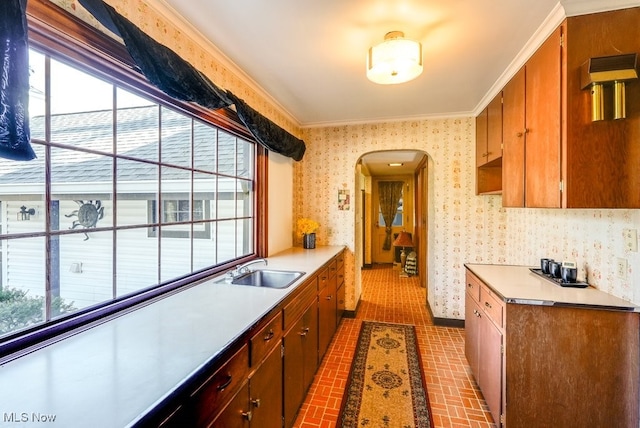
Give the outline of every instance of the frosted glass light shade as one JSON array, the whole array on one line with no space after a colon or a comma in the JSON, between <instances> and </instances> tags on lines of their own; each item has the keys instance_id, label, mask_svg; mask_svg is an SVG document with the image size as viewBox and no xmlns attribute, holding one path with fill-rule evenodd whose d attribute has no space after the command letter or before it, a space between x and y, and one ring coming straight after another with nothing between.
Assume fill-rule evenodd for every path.
<instances>
[{"instance_id":1,"label":"frosted glass light shade","mask_svg":"<svg viewBox=\"0 0 640 428\"><path fill-rule=\"evenodd\" d=\"M407 82L419 76L423 71L421 43L412 40L404 39L404 34L398 30L385 34L385 40L381 43L370 48L367 57L367 76L369 80L379 84L395 84Z\"/></svg>"}]
</instances>

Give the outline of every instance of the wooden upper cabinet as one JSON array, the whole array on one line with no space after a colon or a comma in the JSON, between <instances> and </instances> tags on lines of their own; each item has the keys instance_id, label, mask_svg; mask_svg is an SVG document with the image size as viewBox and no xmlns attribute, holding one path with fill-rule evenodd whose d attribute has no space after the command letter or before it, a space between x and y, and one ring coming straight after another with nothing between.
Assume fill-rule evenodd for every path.
<instances>
[{"instance_id":1,"label":"wooden upper cabinet","mask_svg":"<svg viewBox=\"0 0 640 428\"><path fill-rule=\"evenodd\" d=\"M561 42L563 27L559 27L542 45L526 63L525 84L525 101L526 127L528 131L526 135L525 178L525 207L561 207L561 71L562 57Z\"/></svg>"},{"instance_id":2,"label":"wooden upper cabinet","mask_svg":"<svg viewBox=\"0 0 640 428\"><path fill-rule=\"evenodd\" d=\"M525 169L525 149L526 133L525 110L525 68L523 67L509 82L503 90L503 148L502 177L503 181L502 202L504 207L524 207L525 196L524 191Z\"/></svg>"},{"instance_id":3,"label":"wooden upper cabinet","mask_svg":"<svg viewBox=\"0 0 640 428\"><path fill-rule=\"evenodd\" d=\"M567 18L565 40L565 69L564 84L566 100L565 111L565 147L562 164L566 190L563 195L563 206L569 208L640 208L640 80L629 81L626 85L626 118L618 120L611 119L612 94L610 85L605 85L605 120L592 122L590 115L591 104L590 91L581 87L580 70L583 64L591 58L633 53L640 53L640 7L571 17Z\"/></svg>"},{"instance_id":4,"label":"wooden upper cabinet","mask_svg":"<svg viewBox=\"0 0 640 428\"><path fill-rule=\"evenodd\" d=\"M486 163L486 155L488 136L488 108L485 108L476 118L476 166L479 167Z\"/></svg>"},{"instance_id":5,"label":"wooden upper cabinet","mask_svg":"<svg viewBox=\"0 0 640 428\"><path fill-rule=\"evenodd\" d=\"M500 92L491 102L476 118L476 194L499 194L502 190L502 95Z\"/></svg>"},{"instance_id":6,"label":"wooden upper cabinet","mask_svg":"<svg viewBox=\"0 0 640 428\"><path fill-rule=\"evenodd\" d=\"M486 162L490 163L502 157L503 153L503 95L501 91L490 103L487 108L487 135L486 158Z\"/></svg>"}]
</instances>

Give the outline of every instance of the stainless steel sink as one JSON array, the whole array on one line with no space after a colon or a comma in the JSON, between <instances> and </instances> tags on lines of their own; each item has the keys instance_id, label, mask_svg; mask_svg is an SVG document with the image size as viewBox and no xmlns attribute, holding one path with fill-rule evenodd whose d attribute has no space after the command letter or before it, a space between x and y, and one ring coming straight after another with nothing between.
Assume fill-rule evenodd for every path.
<instances>
[{"instance_id":1,"label":"stainless steel sink","mask_svg":"<svg viewBox=\"0 0 640 428\"><path fill-rule=\"evenodd\" d=\"M259 287L276 288L281 289L286 288L293 284L298 278L305 274L305 272L264 269L249 272L235 278L230 282L233 284Z\"/></svg>"}]
</instances>

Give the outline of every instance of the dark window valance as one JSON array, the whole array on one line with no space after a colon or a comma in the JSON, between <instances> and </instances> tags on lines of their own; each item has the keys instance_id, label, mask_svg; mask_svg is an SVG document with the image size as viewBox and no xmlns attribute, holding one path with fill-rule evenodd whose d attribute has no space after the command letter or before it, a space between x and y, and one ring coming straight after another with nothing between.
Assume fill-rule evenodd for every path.
<instances>
[{"instance_id":1,"label":"dark window valance","mask_svg":"<svg viewBox=\"0 0 640 428\"><path fill-rule=\"evenodd\" d=\"M199 71L168 48L158 43L101 0L79 0L80 4L84 7L104 26L122 38L129 53L138 67L148 80L168 95L183 101L193 102L210 109L216 109L235 105L238 116L257 141L269 150L292 158L297 161L301 160L306 148L304 142L277 125L250 107L241 99L218 87Z\"/></svg>"},{"instance_id":2,"label":"dark window valance","mask_svg":"<svg viewBox=\"0 0 640 428\"><path fill-rule=\"evenodd\" d=\"M29 64L26 10L26 0L1 0L0 5L0 42L1 46L0 69L0 157L16 160L33 160L36 156L30 144L30 135L28 109L29 87Z\"/></svg>"}]
</instances>

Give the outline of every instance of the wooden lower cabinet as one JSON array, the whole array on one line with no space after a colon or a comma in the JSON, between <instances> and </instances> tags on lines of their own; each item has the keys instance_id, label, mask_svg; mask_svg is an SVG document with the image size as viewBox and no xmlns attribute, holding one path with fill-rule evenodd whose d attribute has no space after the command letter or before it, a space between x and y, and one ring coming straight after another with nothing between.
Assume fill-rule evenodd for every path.
<instances>
[{"instance_id":1,"label":"wooden lower cabinet","mask_svg":"<svg viewBox=\"0 0 640 428\"><path fill-rule=\"evenodd\" d=\"M340 253L317 273L313 275L264 319L251 329L222 356L209 375L202 374L196 386L185 388L184 396L174 398L173 403L153 416L154 420L139 426L239 428L288 428L293 426L299 409L312 383L320 361L332 338L344 310L344 254ZM338 299L337 283L339 277L341 293Z\"/></svg>"},{"instance_id":2,"label":"wooden lower cabinet","mask_svg":"<svg viewBox=\"0 0 640 428\"><path fill-rule=\"evenodd\" d=\"M320 327L318 347L319 357L321 360L324 355L336 330L337 323L337 319L336 315L337 311L337 293L335 279L330 280L328 285L318 293L318 322Z\"/></svg>"},{"instance_id":3,"label":"wooden lower cabinet","mask_svg":"<svg viewBox=\"0 0 640 428\"><path fill-rule=\"evenodd\" d=\"M521 428L538 427L618 427L635 428L639 427L640 367L640 316L634 312L602 309L580 306L545 305L505 303L489 287L467 270L467 288L465 308L465 325L466 331L465 354L493 417L497 427Z\"/></svg>"},{"instance_id":4,"label":"wooden lower cabinet","mask_svg":"<svg viewBox=\"0 0 640 428\"><path fill-rule=\"evenodd\" d=\"M284 335L284 427L291 427L295 421L298 410L303 401L307 391L312 382L318 366L318 320L317 315L318 307L315 298L296 324Z\"/></svg>"},{"instance_id":5,"label":"wooden lower cabinet","mask_svg":"<svg viewBox=\"0 0 640 428\"><path fill-rule=\"evenodd\" d=\"M503 359L502 308L499 302L495 301L489 290L474 277L467 273L467 288L465 308L465 327L466 331L465 348L465 354L494 420L499 421L503 409L502 376Z\"/></svg>"}]
</instances>

